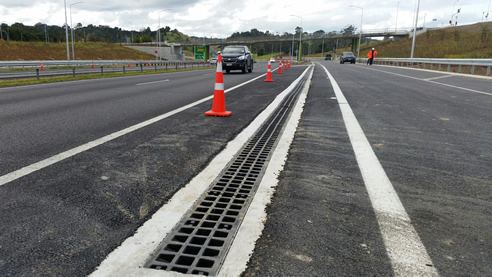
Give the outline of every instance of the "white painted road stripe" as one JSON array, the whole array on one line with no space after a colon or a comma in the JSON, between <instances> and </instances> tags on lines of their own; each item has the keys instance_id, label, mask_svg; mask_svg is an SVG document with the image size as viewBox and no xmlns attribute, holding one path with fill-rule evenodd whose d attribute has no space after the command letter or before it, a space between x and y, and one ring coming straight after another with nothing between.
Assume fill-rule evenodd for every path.
<instances>
[{"instance_id":1,"label":"white painted road stripe","mask_svg":"<svg viewBox=\"0 0 492 277\"><path fill-rule=\"evenodd\" d=\"M447 78L451 77L453 75L446 75L442 76L434 77L431 78L423 79L424 81L428 81L440 79Z\"/></svg>"},{"instance_id":2,"label":"white painted road stripe","mask_svg":"<svg viewBox=\"0 0 492 277\"><path fill-rule=\"evenodd\" d=\"M368 194L375 212L388 255L390 258L395 276L438 276L438 271L434 268L430 258L416 231L412 225L409 217L394 188L381 165L364 133L343 93L333 77L326 68L322 66L330 79L333 88L337 97L342 114L356 157Z\"/></svg>"},{"instance_id":3,"label":"white painted road stripe","mask_svg":"<svg viewBox=\"0 0 492 277\"><path fill-rule=\"evenodd\" d=\"M0 176L0 186L13 181L27 175L54 164L68 158L83 152L127 134L157 122L178 113L209 100L213 98L213 95L210 96L184 106L154 118L148 120L111 134L61 153L46 159L22 168L7 174ZM248 81L226 90L225 93L245 85L266 75L266 73Z\"/></svg>"},{"instance_id":4,"label":"white painted road stripe","mask_svg":"<svg viewBox=\"0 0 492 277\"><path fill-rule=\"evenodd\" d=\"M139 86L152 84L166 82L171 81L168 79L164 80L151 82L143 83L136 84L136 86Z\"/></svg>"},{"instance_id":5,"label":"white painted road stripe","mask_svg":"<svg viewBox=\"0 0 492 277\"><path fill-rule=\"evenodd\" d=\"M106 258L90 276L94 277L103 276L185 276L176 272L155 270L143 268L144 264L165 237L179 221L182 217L222 171L224 167L254 134L257 130L301 79L306 74L307 69L300 77L274 99L270 105L264 110L233 140L209 163L207 167L182 188L146 222L139 228L133 236L128 238ZM249 258L249 251L254 247L254 243L261 233L266 215L264 214L266 206L257 206L259 202L265 203L269 201L274 188L268 188L276 183L266 183L262 181L257 192L260 196L254 198L249 209L255 212L248 211L243 223L238 231L234 242L224 263L228 272L235 269L229 268L231 262L236 269L244 268ZM278 169L271 167L270 163L283 164L284 158L275 159L272 157L264 176L271 175L278 175ZM292 115L283 134L288 133L287 129L292 127L295 131L299 119ZM278 145L285 144L290 140L282 135ZM236 241L243 240L245 235L250 239L242 241L243 246L239 246ZM254 233L248 235L249 231ZM267 74L262 74L259 78ZM286 149L290 146L285 145Z\"/></svg>"},{"instance_id":6,"label":"white painted road stripe","mask_svg":"<svg viewBox=\"0 0 492 277\"><path fill-rule=\"evenodd\" d=\"M431 80L423 79L415 77L405 75L391 72L383 71L384 70L371 69L367 68L370 70L381 72L394 75L408 78L417 80L424 81L436 84L450 87L464 90L481 94L489 95L492 96L492 93L485 92L471 89L467 88L460 87L448 84L436 82Z\"/></svg>"}]
</instances>

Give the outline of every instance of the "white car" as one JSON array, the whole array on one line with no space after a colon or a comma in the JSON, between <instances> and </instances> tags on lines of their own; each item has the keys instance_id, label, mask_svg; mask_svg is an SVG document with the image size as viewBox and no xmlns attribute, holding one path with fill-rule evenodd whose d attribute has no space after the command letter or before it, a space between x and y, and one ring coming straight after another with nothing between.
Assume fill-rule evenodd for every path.
<instances>
[{"instance_id":1,"label":"white car","mask_svg":"<svg viewBox=\"0 0 492 277\"><path fill-rule=\"evenodd\" d=\"M270 57L270 62L273 63L275 63L275 59L272 57L271 59Z\"/></svg>"},{"instance_id":2,"label":"white car","mask_svg":"<svg viewBox=\"0 0 492 277\"><path fill-rule=\"evenodd\" d=\"M210 63L211 65L214 64L216 65L217 63L217 58L211 58Z\"/></svg>"}]
</instances>

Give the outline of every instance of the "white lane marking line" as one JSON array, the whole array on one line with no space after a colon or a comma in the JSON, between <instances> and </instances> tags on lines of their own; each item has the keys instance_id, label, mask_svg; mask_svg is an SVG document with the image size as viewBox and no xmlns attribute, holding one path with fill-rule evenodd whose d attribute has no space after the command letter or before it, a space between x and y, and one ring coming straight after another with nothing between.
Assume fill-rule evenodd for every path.
<instances>
[{"instance_id":1,"label":"white lane marking line","mask_svg":"<svg viewBox=\"0 0 492 277\"><path fill-rule=\"evenodd\" d=\"M409 217L395 190L374 152L343 93L333 77L325 67L321 65L330 79L331 83L336 95L339 100L339 104L349 137L353 147L360 170L379 224L380 229L388 254L390 258L395 276L438 276L438 272L433 266L430 258L416 231L412 225Z\"/></svg>"},{"instance_id":2,"label":"white lane marking line","mask_svg":"<svg viewBox=\"0 0 492 277\"><path fill-rule=\"evenodd\" d=\"M366 68L370 70L371 70L385 73L408 78L418 80L436 84L450 87L464 90L481 94L489 95L492 96L492 93L485 92L471 89L460 87L443 83L441 83L433 81L428 81L428 80L410 76L405 75L391 72L384 71L382 70L372 69Z\"/></svg>"},{"instance_id":3,"label":"white lane marking line","mask_svg":"<svg viewBox=\"0 0 492 277\"><path fill-rule=\"evenodd\" d=\"M44 86L55 85L59 85L76 84L80 82L99 82L113 80L113 78L138 78L143 77L156 76L164 74L188 74L193 72L195 71L183 71L179 72L171 72L159 73L151 75L140 75L124 76L105 78L94 79L74 80L67 81L61 82L48 83L40 84L26 85L11 87L0 87L0 90L31 88L35 87ZM202 70L212 70L210 69L199 69Z\"/></svg>"},{"instance_id":4,"label":"white lane marking line","mask_svg":"<svg viewBox=\"0 0 492 277\"><path fill-rule=\"evenodd\" d=\"M139 86L152 84L165 82L169 82L171 80L167 79L166 80L156 81L151 82L143 83L136 84L136 86Z\"/></svg>"},{"instance_id":5,"label":"white lane marking line","mask_svg":"<svg viewBox=\"0 0 492 277\"><path fill-rule=\"evenodd\" d=\"M430 81L439 79L448 78L452 76L450 75L443 75L445 76L441 76L429 78L423 79L425 81Z\"/></svg>"},{"instance_id":6,"label":"white lane marking line","mask_svg":"<svg viewBox=\"0 0 492 277\"><path fill-rule=\"evenodd\" d=\"M179 273L175 272L155 270L143 268L147 260L156 249L165 237L179 221L204 191L208 188L210 184L222 171L224 167L253 135L256 131L273 112L287 95L297 84L306 73L307 69L302 75L274 99L270 105L263 111L234 139L227 144L224 150L219 153L207 166L207 167L190 181L187 185L182 188L146 222L136 231L134 235L128 238L117 248L111 253L105 259L90 276L94 277L101 276L184 276ZM262 220L257 216L258 224L264 225ZM246 260L242 261L241 264L246 264L249 257L247 254ZM258 227L261 234L262 227ZM274 163L273 158L269 163ZM255 204L251 203L250 209ZM279 140L279 145L283 141ZM233 253L230 249L229 254ZM259 209L263 211L264 207ZM248 217L249 211L246 216Z\"/></svg>"},{"instance_id":7,"label":"white lane marking line","mask_svg":"<svg viewBox=\"0 0 492 277\"><path fill-rule=\"evenodd\" d=\"M41 161L32 164L4 175L0 177L0 186L10 182L56 163L73 156L110 141L159 121L178 113L197 105L209 100L213 98L213 95L210 96L184 106L164 114L127 128L82 145L58 154ZM255 78L228 89L224 92L226 93L256 80L266 75L266 73Z\"/></svg>"}]
</instances>

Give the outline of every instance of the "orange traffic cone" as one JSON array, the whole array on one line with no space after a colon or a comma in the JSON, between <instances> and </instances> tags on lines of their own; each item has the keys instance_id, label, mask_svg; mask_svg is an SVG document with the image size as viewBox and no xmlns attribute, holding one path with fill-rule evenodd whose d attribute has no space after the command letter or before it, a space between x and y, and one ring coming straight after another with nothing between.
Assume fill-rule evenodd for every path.
<instances>
[{"instance_id":1,"label":"orange traffic cone","mask_svg":"<svg viewBox=\"0 0 492 277\"><path fill-rule=\"evenodd\" d=\"M268 61L267 77L266 80L263 81L267 82L273 82L271 70L270 58Z\"/></svg>"},{"instance_id":2,"label":"orange traffic cone","mask_svg":"<svg viewBox=\"0 0 492 277\"><path fill-rule=\"evenodd\" d=\"M280 59L278 71L278 74L283 74L282 69L282 65L283 67L282 62L282 60Z\"/></svg>"},{"instance_id":3,"label":"orange traffic cone","mask_svg":"<svg viewBox=\"0 0 492 277\"><path fill-rule=\"evenodd\" d=\"M92 66L90 67L94 68L94 64L92 59Z\"/></svg>"},{"instance_id":4,"label":"orange traffic cone","mask_svg":"<svg viewBox=\"0 0 492 277\"><path fill-rule=\"evenodd\" d=\"M43 63L41 61L41 66L40 70L44 70Z\"/></svg>"},{"instance_id":5,"label":"orange traffic cone","mask_svg":"<svg viewBox=\"0 0 492 277\"><path fill-rule=\"evenodd\" d=\"M214 116L227 117L233 113L225 110L225 103L223 74L222 65L222 58L220 54L218 56L217 63L216 76L213 101L212 110L205 112L205 116Z\"/></svg>"},{"instance_id":6,"label":"orange traffic cone","mask_svg":"<svg viewBox=\"0 0 492 277\"><path fill-rule=\"evenodd\" d=\"M148 64L149 68L151 65L149 61Z\"/></svg>"},{"instance_id":7,"label":"orange traffic cone","mask_svg":"<svg viewBox=\"0 0 492 277\"><path fill-rule=\"evenodd\" d=\"M283 69L286 70L287 70L287 61L285 61Z\"/></svg>"},{"instance_id":8,"label":"orange traffic cone","mask_svg":"<svg viewBox=\"0 0 492 277\"><path fill-rule=\"evenodd\" d=\"M131 66L129 60L128 63L128 67L130 67Z\"/></svg>"}]
</instances>

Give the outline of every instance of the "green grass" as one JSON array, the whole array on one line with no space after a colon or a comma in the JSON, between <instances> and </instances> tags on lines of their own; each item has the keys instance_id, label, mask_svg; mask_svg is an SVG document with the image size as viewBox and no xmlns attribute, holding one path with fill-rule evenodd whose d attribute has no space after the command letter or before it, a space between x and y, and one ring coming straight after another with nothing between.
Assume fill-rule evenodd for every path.
<instances>
[{"instance_id":1,"label":"green grass","mask_svg":"<svg viewBox=\"0 0 492 277\"><path fill-rule=\"evenodd\" d=\"M6 61L29 60L37 60L41 61L46 60L67 60L66 44L62 43L29 42L7 41L0 41L0 60ZM74 45L76 59L85 60L154 60L156 56L145 53L117 44L104 43L86 42L76 42ZM71 52L71 46L70 49L70 56Z\"/></svg>"},{"instance_id":2,"label":"green grass","mask_svg":"<svg viewBox=\"0 0 492 277\"><path fill-rule=\"evenodd\" d=\"M465 26L451 27L428 31L417 36L414 52L414 58L492 58L492 22L480 23ZM378 52L377 58L406 58L410 57L412 45L412 38L399 41L386 40L374 42L362 43L360 50L360 56L363 58L367 57L367 53L374 47ZM353 51L349 48L338 49L340 53L344 51Z\"/></svg>"}]
</instances>

